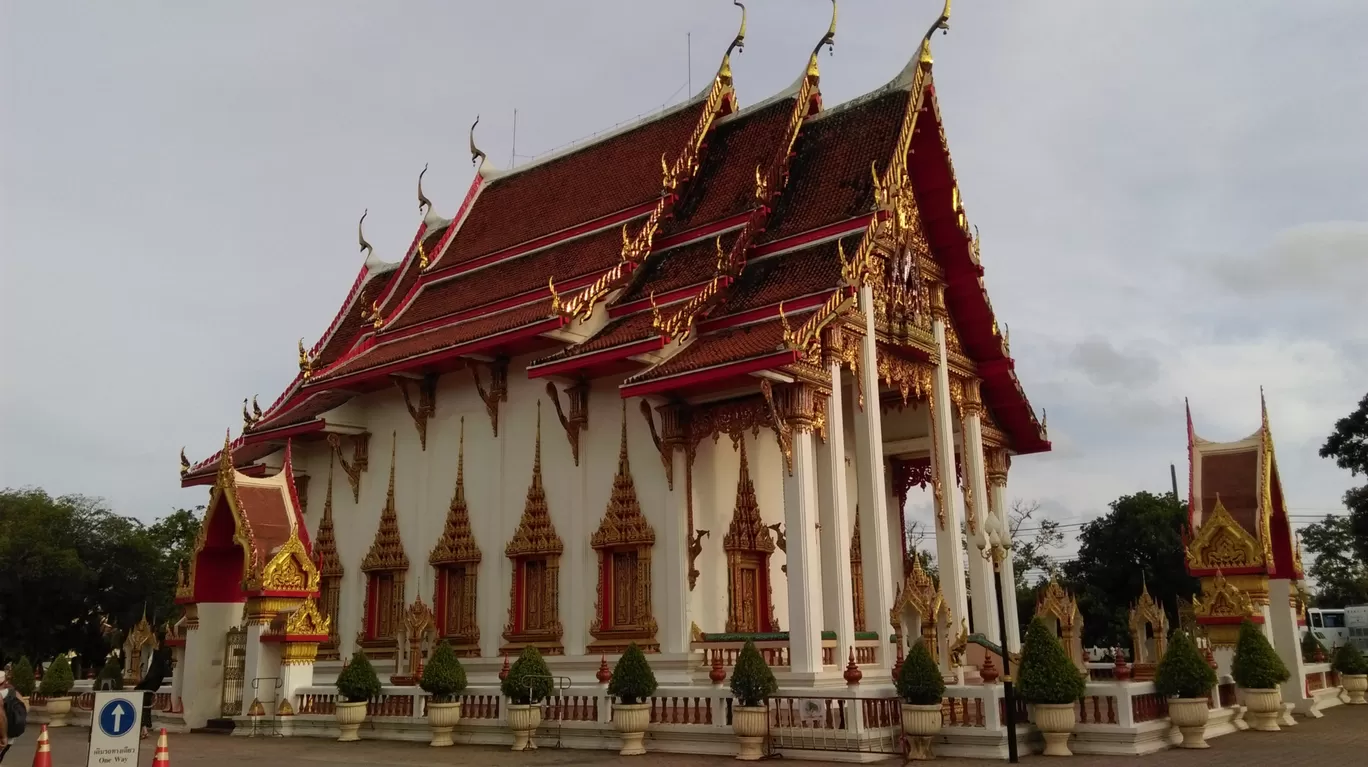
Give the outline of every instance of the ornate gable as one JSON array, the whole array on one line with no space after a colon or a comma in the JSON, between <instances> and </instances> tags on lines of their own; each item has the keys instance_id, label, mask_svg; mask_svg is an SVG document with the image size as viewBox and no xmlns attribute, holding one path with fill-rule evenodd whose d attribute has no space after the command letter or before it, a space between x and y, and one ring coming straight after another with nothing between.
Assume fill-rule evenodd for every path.
<instances>
[{"instance_id":1,"label":"ornate gable","mask_svg":"<svg viewBox=\"0 0 1368 767\"><path fill-rule=\"evenodd\" d=\"M450 503L443 534L430 554L429 561L433 566L468 564L480 563L482 556L481 552L473 537L465 494L464 479L464 416L460 422L460 430L457 479L453 496Z\"/></svg>"},{"instance_id":2,"label":"ornate gable","mask_svg":"<svg viewBox=\"0 0 1368 767\"><path fill-rule=\"evenodd\" d=\"M1058 580L1052 579L1037 599L1036 616L1049 616L1055 618L1064 629L1072 629L1080 620L1080 615L1077 603L1073 596L1059 584ZM1149 598L1146 591L1144 597Z\"/></svg>"},{"instance_id":3,"label":"ornate gable","mask_svg":"<svg viewBox=\"0 0 1368 767\"><path fill-rule=\"evenodd\" d=\"M732 518L728 531L723 540L723 551L750 551L771 554L775 549L775 544L767 527L761 517L752 479L749 475L747 453L744 438L738 440L740 452L740 469L737 486L735 504Z\"/></svg>"},{"instance_id":4,"label":"ornate gable","mask_svg":"<svg viewBox=\"0 0 1368 767\"><path fill-rule=\"evenodd\" d=\"M518 528L506 547L505 554L510 558L544 555L559 555L563 552L564 546L555 529L549 514L541 471L541 424L540 401L538 401L536 436L533 473L526 497L525 506Z\"/></svg>"},{"instance_id":5,"label":"ornate gable","mask_svg":"<svg viewBox=\"0 0 1368 767\"><path fill-rule=\"evenodd\" d=\"M315 553L316 565L322 576L340 578L345 572L337 548L333 517L333 469L335 458L330 451L328 479L322 516L318 529Z\"/></svg>"},{"instance_id":6,"label":"ornate gable","mask_svg":"<svg viewBox=\"0 0 1368 767\"><path fill-rule=\"evenodd\" d=\"M375 537L369 551L360 566L363 572L384 571L401 571L406 572L409 568L409 561L404 550L399 531L395 501L395 462L397 446L397 432L393 434L391 462L385 507L382 511Z\"/></svg>"},{"instance_id":7,"label":"ornate gable","mask_svg":"<svg viewBox=\"0 0 1368 767\"><path fill-rule=\"evenodd\" d=\"M623 418L621 432L619 462L610 499L597 531L591 536L591 546L596 549L618 546L652 545L655 540L655 534L640 508L629 463L626 418L626 400L623 400Z\"/></svg>"},{"instance_id":8,"label":"ornate gable","mask_svg":"<svg viewBox=\"0 0 1368 767\"><path fill-rule=\"evenodd\" d=\"M1262 567L1264 563L1263 549L1258 540L1236 521L1226 508L1218 495L1213 509L1202 522L1197 534L1187 546L1187 560L1189 569L1195 571Z\"/></svg>"}]
</instances>

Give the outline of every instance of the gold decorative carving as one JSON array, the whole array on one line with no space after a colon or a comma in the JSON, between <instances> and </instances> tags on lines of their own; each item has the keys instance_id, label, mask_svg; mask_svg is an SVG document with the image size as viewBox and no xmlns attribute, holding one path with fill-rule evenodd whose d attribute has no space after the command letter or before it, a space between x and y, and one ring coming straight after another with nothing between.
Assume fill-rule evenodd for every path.
<instances>
[{"instance_id":1,"label":"gold decorative carving","mask_svg":"<svg viewBox=\"0 0 1368 767\"><path fill-rule=\"evenodd\" d=\"M1087 658L1083 655L1081 642L1083 625L1082 618L1075 598L1054 577L1038 596L1034 616L1049 621L1053 620L1064 647L1070 658L1079 669L1086 669Z\"/></svg>"},{"instance_id":2,"label":"gold decorative carving","mask_svg":"<svg viewBox=\"0 0 1368 767\"><path fill-rule=\"evenodd\" d=\"M590 545L599 554L599 573L596 606L589 630L596 640L590 647L602 652L623 650L634 641L646 652L659 650L655 638L657 623L653 615L651 595L651 554L656 535L641 510L631 472L628 449L626 400L623 400L619 461L609 502L597 530L591 537ZM630 594L618 594L619 589L626 589ZM611 600L605 604L605 592Z\"/></svg>"},{"instance_id":3,"label":"gold decorative carving","mask_svg":"<svg viewBox=\"0 0 1368 767\"><path fill-rule=\"evenodd\" d=\"M781 452L784 458L787 471L791 477L793 471L793 451L792 438L794 427L793 423L786 423L782 417L776 405L771 383L768 379L761 379L761 390L768 413L771 427L774 432ZM810 419L807 423L809 429L811 424Z\"/></svg>"},{"instance_id":4,"label":"gold decorative carving","mask_svg":"<svg viewBox=\"0 0 1368 767\"><path fill-rule=\"evenodd\" d=\"M640 411L647 423L653 444L658 453L667 478L668 489L673 491L674 487L673 466L673 454L675 445L663 442L657 431L650 404L643 398L640 402Z\"/></svg>"},{"instance_id":5,"label":"gold decorative carving","mask_svg":"<svg viewBox=\"0 0 1368 767\"><path fill-rule=\"evenodd\" d=\"M302 636L326 636L332 634L333 630L331 619L320 611L314 599L311 597L306 599L284 619L283 633L287 635Z\"/></svg>"},{"instance_id":6,"label":"gold decorative carving","mask_svg":"<svg viewBox=\"0 0 1368 767\"><path fill-rule=\"evenodd\" d=\"M705 437L711 437L714 442L723 434L730 437L734 446L741 441L744 433L749 430L757 438L761 427L773 428L776 420L764 396L752 396L739 399L697 407L692 410L688 428L690 448L694 448Z\"/></svg>"},{"instance_id":7,"label":"gold decorative carving","mask_svg":"<svg viewBox=\"0 0 1368 767\"><path fill-rule=\"evenodd\" d=\"M893 631L901 636L900 640L908 647L915 641L915 637L903 635L903 615L916 619L917 625L907 625L908 632L919 630L921 638L935 657L939 658L939 632L941 625L949 621L950 611L941 591L923 568L919 557L913 556L911 568L900 587L893 606L890 611L889 618Z\"/></svg>"},{"instance_id":8,"label":"gold decorative carving","mask_svg":"<svg viewBox=\"0 0 1368 767\"><path fill-rule=\"evenodd\" d=\"M306 349L303 343L303 337L298 340L298 362L299 370L302 380L307 381L311 379L313 372L313 368L314 358Z\"/></svg>"},{"instance_id":9,"label":"gold decorative carving","mask_svg":"<svg viewBox=\"0 0 1368 767\"><path fill-rule=\"evenodd\" d=\"M863 579L862 544L858 506L855 511L855 520L849 546L849 559L851 568L852 600L854 615L854 630L858 632L866 631L867 627Z\"/></svg>"},{"instance_id":10,"label":"gold decorative carving","mask_svg":"<svg viewBox=\"0 0 1368 767\"><path fill-rule=\"evenodd\" d=\"M460 429L457 478L442 536L430 554L429 563L435 567L445 565L468 564L478 564L482 558L482 553L473 537L464 485L464 416L460 421Z\"/></svg>"},{"instance_id":11,"label":"gold decorative carving","mask_svg":"<svg viewBox=\"0 0 1368 767\"><path fill-rule=\"evenodd\" d=\"M370 435L367 431L351 436L352 446L352 459L350 463L342 453L342 435L335 433L330 433L327 438L328 444L347 477L353 492L354 502L359 503L360 474L368 470L368 447Z\"/></svg>"},{"instance_id":12,"label":"gold decorative carving","mask_svg":"<svg viewBox=\"0 0 1368 767\"><path fill-rule=\"evenodd\" d=\"M932 477L931 481L933 494L935 513L939 530L945 530L947 517L943 484L943 475L954 471L953 467L949 468L942 466L940 439L944 438L953 440L953 435L941 436L937 427L937 413L935 395L929 387L926 392L926 398L929 406L928 419L930 431L932 449L931 460Z\"/></svg>"},{"instance_id":13,"label":"gold decorative carving","mask_svg":"<svg viewBox=\"0 0 1368 767\"><path fill-rule=\"evenodd\" d=\"M1132 605L1129 614L1129 626L1131 634L1135 665L1155 664L1161 659L1166 648L1168 632L1168 619L1165 610L1148 594L1147 585L1142 583L1142 593L1137 602ZM1146 625L1153 635L1152 640L1147 636Z\"/></svg>"},{"instance_id":14,"label":"gold decorative carving","mask_svg":"<svg viewBox=\"0 0 1368 767\"><path fill-rule=\"evenodd\" d=\"M308 591L314 594L318 594L320 574L296 533L292 532L289 538L274 554L263 570L260 588L269 591ZM252 583L247 590L257 590L251 588Z\"/></svg>"},{"instance_id":15,"label":"gold decorative carving","mask_svg":"<svg viewBox=\"0 0 1368 767\"><path fill-rule=\"evenodd\" d=\"M426 374L420 381L416 382L417 394L417 404L415 404L409 390L408 379L402 376L393 376L393 380L402 395L405 406L416 427L420 440L421 450L426 451L427 422L435 413L435 400L438 378L437 374Z\"/></svg>"},{"instance_id":16,"label":"gold decorative carving","mask_svg":"<svg viewBox=\"0 0 1368 767\"><path fill-rule=\"evenodd\" d=\"M1192 540L1188 544L1186 553L1189 569L1194 570L1230 569L1263 566L1265 559L1262 545L1251 534L1238 524L1223 504L1218 494L1212 510L1204 519Z\"/></svg>"},{"instance_id":17,"label":"gold decorative carving","mask_svg":"<svg viewBox=\"0 0 1368 767\"><path fill-rule=\"evenodd\" d=\"M358 645L372 657L378 659L389 659L398 655L397 630L405 607L406 595L405 583L409 562L400 537L395 499L395 480L397 433L392 434L391 466L386 499L372 544L361 565L362 572L366 573L366 586L361 614L366 618L358 638Z\"/></svg>"},{"instance_id":18,"label":"gold decorative carving","mask_svg":"<svg viewBox=\"0 0 1368 767\"><path fill-rule=\"evenodd\" d=\"M505 549L505 554L514 564L507 623L503 633L506 642L505 649L511 651L533 643L548 654L562 654L561 638L564 632L558 613L559 591L558 578L559 558L565 548L550 518L541 472L541 409L538 401L533 472L519 526ZM530 604L535 604L538 611L535 616L530 615Z\"/></svg>"},{"instance_id":19,"label":"gold decorative carving","mask_svg":"<svg viewBox=\"0 0 1368 767\"><path fill-rule=\"evenodd\" d=\"M785 526L783 522L766 525L774 534L776 548L787 556L786 539ZM780 569L786 575L787 573L787 565L785 562Z\"/></svg>"},{"instance_id":20,"label":"gold decorative carving","mask_svg":"<svg viewBox=\"0 0 1368 767\"><path fill-rule=\"evenodd\" d=\"M706 529L700 529L688 533L689 579L689 587L690 591L694 590L700 573L696 566L697 557L701 554L703 546L701 542L704 537L710 537L710 531Z\"/></svg>"},{"instance_id":21,"label":"gold decorative carving","mask_svg":"<svg viewBox=\"0 0 1368 767\"><path fill-rule=\"evenodd\" d=\"M546 391L554 406L558 419L566 433L567 438L572 449L572 454L576 467L580 462L580 431L587 427L589 404L589 382L586 378L565 389L570 410L568 418L561 406L558 390L553 382L547 381Z\"/></svg>"},{"instance_id":22,"label":"gold decorative carving","mask_svg":"<svg viewBox=\"0 0 1368 767\"><path fill-rule=\"evenodd\" d=\"M772 591L769 580L769 560L775 548L775 543L761 517L752 480L749 474L745 442L742 438L739 442L740 465L734 510L728 531L723 540L723 547L728 559L728 614L725 631L751 633L777 630L773 610Z\"/></svg>"},{"instance_id":23,"label":"gold decorative carving","mask_svg":"<svg viewBox=\"0 0 1368 767\"><path fill-rule=\"evenodd\" d=\"M902 404L906 406L913 400L921 400L929 398L932 390L932 368L924 363L909 361L885 352L879 352L877 360L877 374L886 386L897 389L902 399Z\"/></svg>"},{"instance_id":24,"label":"gold decorative carving","mask_svg":"<svg viewBox=\"0 0 1368 767\"><path fill-rule=\"evenodd\" d=\"M993 447L985 450L987 480L990 487L1005 487L1007 480L1007 476L1010 465L1010 455L1005 447ZM992 493L989 492L989 503L992 504Z\"/></svg>"},{"instance_id":25,"label":"gold decorative carving","mask_svg":"<svg viewBox=\"0 0 1368 767\"><path fill-rule=\"evenodd\" d=\"M437 627L438 633L455 640L454 644L464 651L474 648L477 652L480 634L477 609L479 565L482 559L482 554L473 536L464 486L464 416L460 423L457 478L442 535L429 557L429 562L438 573L433 604L441 606L438 612L445 617L445 624ZM461 604L453 605L447 600L452 589L448 581L453 578L461 578ZM453 609L460 613L454 622L450 614ZM459 628L455 634L450 628L453 624Z\"/></svg>"},{"instance_id":26,"label":"gold decorative carving","mask_svg":"<svg viewBox=\"0 0 1368 767\"><path fill-rule=\"evenodd\" d=\"M479 367L477 363L471 363L471 369L472 377L478 394L485 405L491 420L491 424L494 437L498 436L499 402L506 402L508 394L507 381L508 360L501 358L486 365L490 379L490 384L487 391L480 380Z\"/></svg>"},{"instance_id":27,"label":"gold decorative carving","mask_svg":"<svg viewBox=\"0 0 1368 767\"><path fill-rule=\"evenodd\" d=\"M407 571L410 565L400 537L395 499L395 481L397 438L397 432L393 435L391 462L386 499L372 544L360 567L363 572L386 571Z\"/></svg>"},{"instance_id":28,"label":"gold decorative carving","mask_svg":"<svg viewBox=\"0 0 1368 767\"><path fill-rule=\"evenodd\" d=\"M395 684L414 685L421 679L423 668L423 642L436 633L435 617L431 608L419 596L405 609L401 629L403 639L407 641L407 672L402 675L396 674L390 681ZM401 666L396 661L396 670Z\"/></svg>"}]
</instances>

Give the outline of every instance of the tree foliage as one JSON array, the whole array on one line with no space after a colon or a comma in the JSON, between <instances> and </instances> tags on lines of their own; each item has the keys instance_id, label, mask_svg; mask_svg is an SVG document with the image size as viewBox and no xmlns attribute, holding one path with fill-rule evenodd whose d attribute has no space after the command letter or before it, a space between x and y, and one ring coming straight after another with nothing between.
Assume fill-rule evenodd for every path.
<instances>
[{"instance_id":1,"label":"tree foliage","mask_svg":"<svg viewBox=\"0 0 1368 767\"><path fill-rule=\"evenodd\" d=\"M1261 629L1246 618L1241 624L1233 659L1231 665L1231 674L1238 686L1245 689L1270 689L1275 688L1290 677L1289 672Z\"/></svg>"},{"instance_id":2,"label":"tree foliage","mask_svg":"<svg viewBox=\"0 0 1368 767\"><path fill-rule=\"evenodd\" d=\"M372 664L363 652L356 652L336 679L335 686L346 701L352 703L368 701L381 693L381 684Z\"/></svg>"},{"instance_id":3,"label":"tree foliage","mask_svg":"<svg viewBox=\"0 0 1368 767\"><path fill-rule=\"evenodd\" d=\"M64 654L60 654L48 666L39 685L38 693L49 698L66 696L74 685L74 679L68 659Z\"/></svg>"},{"instance_id":4,"label":"tree foliage","mask_svg":"<svg viewBox=\"0 0 1368 767\"><path fill-rule=\"evenodd\" d=\"M51 657L74 649L87 665L101 664L111 646L100 630L102 618L125 633L146 613L155 626L179 615L173 601L178 561L188 556L199 527L197 511L179 510L149 526L111 512L102 500L83 496L52 497L40 489L0 490L0 573L6 574L0 580L0 657Z\"/></svg>"},{"instance_id":5,"label":"tree foliage","mask_svg":"<svg viewBox=\"0 0 1368 767\"><path fill-rule=\"evenodd\" d=\"M1059 572L1052 555L1053 551L1063 544L1064 538L1057 521L1040 516L1040 504L1035 501L1025 501L1018 499L1012 502L1008 521L1012 550L1014 574L1017 589L1028 588L1028 574L1037 573L1036 585Z\"/></svg>"},{"instance_id":6,"label":"tree foliage","mask_svg":"<svg viewBox=\"0 0 1368 767\"><path fill-rule=\"evenodd\" d=\"M1354 412L1338 420L1319 452L1320 457L1334 459L1337 466L1350 471L1351 476L1368 475L1368 394L1365 395ZM1350 510L1348 525L1350 529L1353 549L1360 563L1368 562L1368 484L1347 490L1343 498L1344 505Z\"/></svg>"},{"instance_id":7,"label":"tree foliage","mask_svg":"<svg viewBox=\"0 0 1368 767\"><path fill-rule=\"evenodd\" d=\"M11 669L8 680L22 697L31 697L35 688L35 677L33 668L27 656L23 656Z\"/></svg>"},{"instance_id":8,"label":"tree foliage","mask_svg":"<svg viewBox=\"0 0 1368 767\"><path fill-rule=\"evenodd\" d=\"M1035 618L1031 622L1023 642L1018 682L1021 697L1029 703L1044 704L1060 704L1073 703L1081 698L1086 689L1086 680L1083 674L1070 659L1059 640L1041 618Z\"/></svg>"},{"instance_id":9,"label":"tree foliage","mask_svg":"<svg viewBox=\"0 0 1368 767\"><path fill-rule=\"evenodd\" d=\"M894 682L899 696L906 703L914 705L925 705L940 704L945 690L945 686L941 671L923 641L918 640L912 647L899 670L899 675Z\"/></svg>"},{"instance_id":10,"label":"tree foliage","mask_svg":"<svg viewBox=\"0 0 1368 767\"><path fill-rule=\"evenodd\" d=\"M526 705L540 702L553 694L554 680L542 656L537 648L529 645L523 648L518 658L512 665L507 676L501 683L501 691L517 705Z\"/></svg>"},{"instance_id":11,"label":"tree foliage","mask_svg":"<svg viewBox=\"0 0 1368 767\"><path fill-rule=\"evenodd\" d=\"M1077 598L1084 621L1084 645L1119 646L1129 643L1128 613L1130 605L1140 594L1143 585L1168 613L1171 626L1178 624L1177 605L1200 591L1199 581L1187 574L1182 531L1187 523L1187 504L1177 502L1172 495L1141 492L1112 501L1108 514L1083 526L1079 536L1080 548L1077 559L1064 566L1067 580Z\"/></svg>"},{"instance_id":12,"label":"tree foliage","mask_svg":"<svg viewBox=\"0 0 1368 767\"><path fill-rule=\"evenodd\" d=\"M1363 560L1355 556L1356 544L1352 518L1344 515L1328 515L1321 521L1307 526L1301 533L1301 540L1307 552L1312 555L1313 561L1306 573L1317 582L1317 606L1331 608L1368 602L1368 567Z\"/></svg>"},{"instance_id":13,"label":"tree foliage","mask_svg":"<svg viewBox=\"0 0 1368 767\"><path fill-rule=\"evenodd\" d=\"M627 705L640 704L654 694L658 685L656 678L642 650L633 641L615 665L607 690L608 694L617 698L620 703Z\"/></svg>"},{"instance_id":14,"label":"tree foliage","mask_svg":"<svg viewBox=\"0 0 1368 767\"><path fill-rule=\"evenodd\" d=\"M442 640L437 645L424 669L419 683L421 688L430 694L433 703L451 703L455 697L467 687L466 672L447 640Z\"/></svg>"},{"instance_id":15,"label":"tree foliage","mask_svg":"<svg viewBox=\"0 0 1368 767\"><path fill-rule=\"evenodd\" d=\"M1192 637L1186 631L1176 631L1170 638L1164 654L1157 667L1154 680L1157 692L1167 697L1186 698L1205 698L1217 682L1217 674L1200 654Z\"/></svg>"},{"instance_id":16,"label":"tree foliage","mask_svg":"<svg viewBox=\"0 0 1368 767\"><path fill-rule=\"evenodd\" d=\"M1368 674L1368 661L1351 641L1339 647L1336 651L1332 664L1333 669L1343 675L1361 675Z\"/></svg>"},{"instance_id":17,"label":"tree foliage","mask_svg":"<svg viewBox=\"0 0 1368 767\"><path fill-rule=\"evenodd\" d=\"M777 682L772 671L758 651L752 640L747 639L735 662L730 681L730 688L738 706L753 707L764 705L778 689Z\"/></svg>"}]
</instances>

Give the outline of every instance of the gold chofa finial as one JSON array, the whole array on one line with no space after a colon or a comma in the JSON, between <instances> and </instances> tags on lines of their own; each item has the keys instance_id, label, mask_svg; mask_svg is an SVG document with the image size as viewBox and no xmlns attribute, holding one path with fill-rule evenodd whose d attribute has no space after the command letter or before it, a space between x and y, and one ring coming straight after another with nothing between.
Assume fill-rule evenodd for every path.
<instances>
[{"instance_id":1,"label":"gold chofa finial","mask_svg":"<svg viewBox=\"0 0 1368 767\"><path fill-rule=\"evenodd\" d=\"M373 248L369 242L364 238L363 227L364 221L368 214L367 208L358 222L358 239L360 251L366 252L369 255L373 253Z\"/></svg>"},{"instance_id":2,"label":"gold chofa finial","mask_svg":"<svg viewBox=\"0 0 1368 767\"><path fill-rule=\"evenodd\" d=\"M474 141L474 131L479 122L480 118L478 114L470 129L469 140L469 144L472 160L472 165L481 164L487 159L487 155L477 147Z\"/></svg>"},{"instance_id":3,"label":"gold chofa finial","mask_svg":"<svg viewBox=\"0 0 1368 767\"><path fill-rule=\"evenodd\" d=\"M420 211L431 210L433 206L431 200L425 196L422 186L423 177L428 169L428 164L425 164L418 178L417 191L419 207Z\"/></svg>"},{"instance_id":4,"label":"gold chofa finial","mask_svg":"<svg viewBox=\"0 0 1368 767\"><path fill-rule=\"evenodd\" d=\"M186 456L185 447L182 447L180 453L180 472L182 476L188 474L191 464Z\"/></svg>"},{"instance_id":5,"label":"gold chofa finial","mask_svg":"<svg viewBox=\"0 0 1368 767\"><path fill-rule=\"evenodd\" d=\"M299 369L304 379L310 378L312 373L312 360L303 343L303 337L298 340Z\"/></svg>"},{"instance_id":6,"label":"gold chofa finial","mask_svg":"<svg viewBox=\"0 0 1368 767\"><path fill-rule=\"evenodd\" d=\"M837 15L837 5L836 0L832 0L832 17L828 30L814 48L809 60L807 75L813 77L819 77L818 64L818 55L823 45L827 46L830 54L834 52L834 36L836 31Z\"/></svg>"},{"instance_id":7,"label":"gold chofa finial","mask_svg":"<svg viewBox=\"0 0 1368 767\"><path fill-rule=\"evenodd\" d=\"M738 0L733 0L734 5L741 8L742 14L740 27L737 34L727 48L718 71L718 76L724 84L729 84L732 76L730 65L730 57L733 52L741 52L744 48L746 29L746 20L747 14L746 7Z\"/></svg>"},{"instance_id":8,"label":"gold chofa finial","mask_svg":"<svg viewBox=\"0 0 1368 767\"><path fill-rule=\"evenodd\" d=\"M930 47L931 39L935 31L940 30L944 33L948 33L951 10L951 0L945 0L945 4L940 15L928 30L923 39L921 46L920 61L929 65L933 63Z\"/></svg>"},{"instance_id":9,"label":"gold chofa finial","mask_svg":"<svg viewBox=\"0 0 1368 767\"><path fill-rule=\"evenodd\" d=\"M552 314L560 314L563 309L563 303L560 295L556 289L554 283L554 277L548 277L548 288L552 299L551 310Z\"/></svg>"},{"instance_id":10,"label":"gold chofa finial","mask_svg":"<svg viewBox=\"0 0 1368 767\"><path fill-rule=\"evenodd\" d=\"M257 401L257 394L252 397L253 420L256 421L261 420L263 413Z\"/></svg>"}]
</instances>

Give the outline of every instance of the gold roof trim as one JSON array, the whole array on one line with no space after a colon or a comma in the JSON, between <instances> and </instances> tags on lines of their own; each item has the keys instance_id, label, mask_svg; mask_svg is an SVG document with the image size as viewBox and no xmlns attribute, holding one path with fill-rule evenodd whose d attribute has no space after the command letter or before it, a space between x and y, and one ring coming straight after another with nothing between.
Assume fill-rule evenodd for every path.
<instances>
[{"instance_id":1,"label":"gold roof trim","mask_svg":"<svg viewBox=\"0 0 1368 767\"><path fill-rule=\"evenodd\" d=\"M482 554L473 537L465 491L464 480L464 416L460 421L460 430L457 475L455 488L450 504L442 536L430 554L429 563L435 566L480 563Z\"/></svg>"},{"instance_id":2,"label":"gold roof trim","mask_svg":"<svg viewBox=\"0 0 1368 767\"><path fill-rule=\"evenodd\" d=\"M380 571L408 571L409 561L404 550L399 530L395 500L395 475L397 444L397 431L392 434L392 446L391 463L386 500L372 545L361 566L363 572Z\"/></svg>"}]
</instances>

